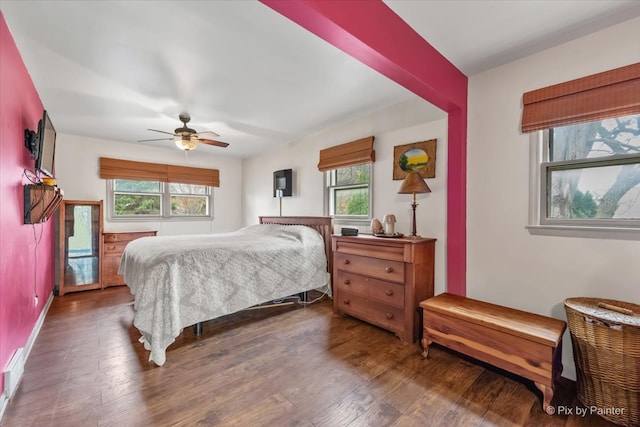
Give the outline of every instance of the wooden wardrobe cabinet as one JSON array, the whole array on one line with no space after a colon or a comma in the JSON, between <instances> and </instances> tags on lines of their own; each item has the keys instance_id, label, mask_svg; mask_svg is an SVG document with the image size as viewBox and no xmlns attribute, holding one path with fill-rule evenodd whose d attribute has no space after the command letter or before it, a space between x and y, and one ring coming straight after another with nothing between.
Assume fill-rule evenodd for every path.
<instances>
[{"instance_id":1,"label":"wooden wardrobe cabinet","mask_svg":"<svg viewBox=\"0 0 640 427\"><path fill-rule=\"evenodd\" d=\"M420 333L420 324L419 303L433 296L435 239L429 238L381 238L368 235L350 236L340 236L332 235L333 263L333 306L336 313L350 315L393 332L404 342L415 343Z\"/></svg>"},{"instance_id":2,"label":"wooden wardrobe cabinet","mask_svg":"<svg viewBox=\"0 0 640 427\"><path fill-rule=\"evenodd\" d=\"M61 296L66 293L101 288L100 279L101 275L102 255L101 238L103 229L103 201L62 200L57 215L56 229L58 234L58 246L56 252L56 259L57 271L55 287L55 294Z\"/></svg>"},{"instance_id":3,"label":"wooden wardrobe cabinet","mask_svg":"<svg viewBox=\"0 0 640 427\"><path fill-rule=\"evenodd\" d=\"M107 232L103 233L102 281L102 288L113 286L120 286L125 284L123 277L118 274L121 258L125 248L128 243L138 238L145 237L156 236L157 231L142 231L138 232Z\"/></svg>"}]
</instances>

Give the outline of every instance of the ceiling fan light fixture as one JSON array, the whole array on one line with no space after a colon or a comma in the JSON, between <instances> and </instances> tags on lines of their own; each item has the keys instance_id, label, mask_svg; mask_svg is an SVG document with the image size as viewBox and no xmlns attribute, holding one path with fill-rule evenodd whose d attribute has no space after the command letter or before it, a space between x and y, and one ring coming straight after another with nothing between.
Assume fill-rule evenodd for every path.
<instances>
[{"instance_id":1,"label":"ceiling fan light fixture","mask_svg":"<svg viewBox=\"0 0 640 427\"><path fill-rule=\"evenodd\" d=\"M181 137L175 139L175 144L178 148L186 151L190 151L196 148L197 144L197 141L192 139L189 137Z\"/></svg>"}]
</instances>

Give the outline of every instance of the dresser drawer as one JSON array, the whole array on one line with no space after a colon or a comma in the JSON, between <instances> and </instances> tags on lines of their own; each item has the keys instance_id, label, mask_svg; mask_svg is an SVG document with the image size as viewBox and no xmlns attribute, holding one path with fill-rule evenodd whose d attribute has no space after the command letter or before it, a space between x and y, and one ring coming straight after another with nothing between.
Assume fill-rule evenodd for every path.
<instances>
[{"instance_id":1,"label":"dresser drawer","mask_svg":"<svg viewBox=\"0 0 640 427\"><path fill-rule=\"evenodd\" d=\"M395 306L400 308L404 308L404 293L405 289L403 285L359 275L340 270L339 269L335 282L338 288L338 292L342 295L342 292L352 293L382 302L383 303Z\"/></svg>"},{"instance_id":2,"label":"dresser drawer","mask_svg":"<svg viewBox=\"0 0 640 427\"><path fill-rule=\"evenodd\" d=\"M346 314L352 315L360 319L397 333L403 330L404 326L404 309L395 307L366 298L366 297L346 292L341 292L337 302L338 310Z\"/></svg>"},{"instance_id":3,"label":"dresser drawer","mask_svg":"<svg viewBox=\"0 0 640 427\"><path fill-rule=\"evenodd\" d=\"M103 233L104 243L124 242L128 242L139 238L144 237L156 236L157 231L151 231L147 232L113 232Z\"/></svg>"},{"instance_id":4,"label":"dresser drawer","mask_svg":"<svg viewBox=\"0 0 640 427\"><path fill-rule=\"evenodd\" d=\"M339 253L355 255L360 255L388 260L403 261L405 260L405 249L403 245L389 241L394 239L384 239L384 245L374 244L366 240L361 242L345 240L338 240L336 243L335 253Z\"/></svg>"},{"instance_id":5,"label":"dresser drawer","mask_svg":"<svg viewBox=\"0 0 640 427\"><path fill-rule=\"evenodd\" d=\"M404 283L404 263L399 261L394 261L355 255L340 253L336 253L334 260L334 267L340 270L348 272L400 283Z\"/></svg>"},{"instance_id":6,"label":"dresser drawer","mask_svg":"<svg viewBox=\"0 0 640 427\"><path fill-rule=\"evenodd\" d=\"M120 256L123 252L125 247L129 242L124 241L126 242L111 242L109 243L105 242L104 247L104 254L107 255L114 255L119 254Z\"/></svg>"}]
</instances>

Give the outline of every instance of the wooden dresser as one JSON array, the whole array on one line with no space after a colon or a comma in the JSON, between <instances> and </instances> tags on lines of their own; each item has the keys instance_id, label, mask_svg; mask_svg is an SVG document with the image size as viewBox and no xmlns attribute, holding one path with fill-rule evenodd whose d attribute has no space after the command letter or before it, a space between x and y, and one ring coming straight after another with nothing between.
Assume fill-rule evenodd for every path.
<instances>
[{"instance_id":1,"label":"wooden dresser","mask_svg":"<svg viewBox=\"0 0 640 427\"><path fill-rule=\"evenodd\" d=\"M125 246L130 242L141 237L156 236L157 231L142 231L140 232L107 232L103 233L103 247L102 270L102 277L101 282L103 288L114 286L120 286L125 284L122 276L118 274L121 259Z\"/></svg>"},{"instance_id":2,"label":"wooden dresser","mask_svg":"<svg viewBox=\"0 0 640 427\"><path fill-rule=\"evenodd\" d=\"M368 235L350 236L333 235L332 246L334 256L333 269L333 305L335 313L346 314L394 332L403 342L414 343L420 334L421 317L418 310L420 302L433 296L435 239L429 238L410 239L406 238L381 238Z\"/></svg>"}]
</instances>

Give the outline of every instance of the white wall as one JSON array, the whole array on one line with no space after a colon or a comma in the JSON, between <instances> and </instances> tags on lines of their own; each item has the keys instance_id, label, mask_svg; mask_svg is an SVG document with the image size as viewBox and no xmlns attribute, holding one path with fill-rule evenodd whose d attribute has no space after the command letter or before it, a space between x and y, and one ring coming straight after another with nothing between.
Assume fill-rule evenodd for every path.
<instances>
[{"instance_id":1,"label":"white wall","mask_svg":"<svg viewBox=\"0 0 640 427\"><path fill-rule=\"evenodd\" d=\"M119 221L108 222L105 218L104 231L136 231L157 230L159 235L190 234L233 231L241 227L241 163L239 159L210 154L198 149L188 154L188 158L173 146L165 148L106 140L94 139L66 134L58 134L56 144L55 171L58 185L64 192L64 198L68 200L104 200L106 209L106 180L99 178L99 157L107 157L144 162L159 163L205 168L220 169L220 187L215 188L213 205L214 215L213 220L183 221L160 221L156 222L136 221L123 222Z\"/></svg>"},{"instance_id":2,"label":"white wall","mask_svg":"<svg viewBox=\"0 0 640 427\"><path fill-rule=\"evenodd\" d=\"M243 203L244 223L249 224L256 223L259 215L278 215L278 200L273 197L272 181L273 171L293 168L293 196L282 199L282 215L324 215L323 198L323 173L317 170L320 149L373 135L376 155L373 171L373 216L382 219L384 214L393 213L397 218L396 231L409 234L411 230L411 195L396 194L402 181L392 179L394 146L437 138L436 169L436 178L426 180L433 193L417 196L417 233L423 236L437 238L435 268L435 293L442 293L445 287L446 205L447 131L446 114L418 98L414 98L391 107L315 135L307 136L302 140L267 154L243 160Z\"/></svg>"},{"instance_id":3,"label":"white wall","mask_svg":"<svg viewBox=\"0 0 640 427\"><path fill-rule=\"evenodd\" d=\"M522 94L528 91L640 61L640 19L635 19L599 32L471 77L469 83L468 157L468 210L467 214L468 242L467 292L468 296L566 320L563 303L566 298L579 296L607 298L640 303L638 266L640 262L640 246L637 240L622 240L599 238L553 237L530 234L525 228L528 220L528 195L529 136L519 131L522 109ZM564 376L575 379L570 337L567 332L564 341L563 361L565 369Z\"/></svg>"}]
</instances>

